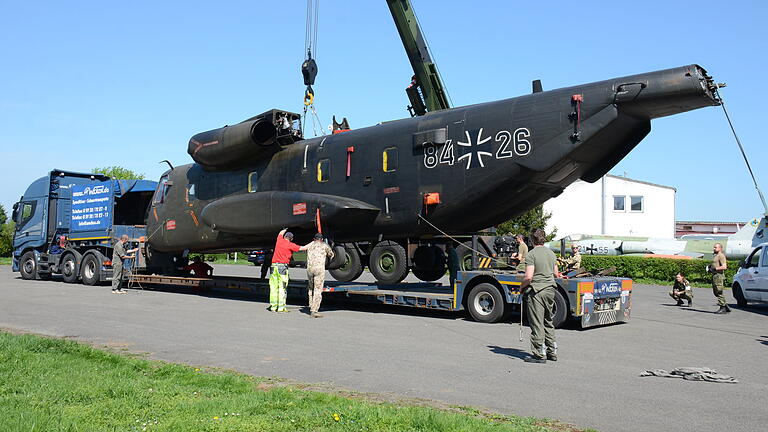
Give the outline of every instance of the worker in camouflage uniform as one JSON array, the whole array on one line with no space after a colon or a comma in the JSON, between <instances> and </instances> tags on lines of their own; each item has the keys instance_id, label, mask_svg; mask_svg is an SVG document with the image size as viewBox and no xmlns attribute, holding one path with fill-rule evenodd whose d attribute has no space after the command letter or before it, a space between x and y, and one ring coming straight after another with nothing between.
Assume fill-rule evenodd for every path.
<instances>
[{"instance_id":1,"label":"worker in camouflage uniform","mask_svg":"<svg viewBox=\"0 0 768 432\"><path fill-rule=\"evenodd\" d=\"M322 299L322 292L324 284L326 256L333 260L334 253L328 244L323 241L323 236L320 232L314 235L314 240L307 246L307 267L308 289L308 302L310 310L310 316L313 318L320 318L323 316L319 313L319 309Z\"/></svg>"},{"instance_id":2,"label":"worker in camouflage uniform","mask_svg":"<svg viewBox=\"0 0 768 432\"><path fill-rule=\"evenodd\" d=\"M572 256L569 258L562 258L558 260L565 267L565 271L568 272L581 268L581 264L582 258L580 254L578 246L574 244L571 246Z\"/></svg>"},{"instance_id":3,"label":"worker in camouflage uniform","mask_svg":"<svg viewBox=\"0 0 768 432\"><path fill-rule=\"evenodd\" d=\"M689 307L692 305L693 295L692 289L689 282L684 276L683 272L678 272L676 276L676 280L671 291L669 293L670 296L677 301L676 306L683 306L684 304L683 300L687 300L687 306Z\"/></svg>"},{"instance_id":4,"label":"worker in camouflage uniform","mask_svg":"<svg viewBox=\"0 0 768 432\"><path fill-rule=\"evenodd\" d=\"M714 313L719 314L729 313L731 311L726 302L723 292L725 279L725 275L724 273L727 268L727 263L725 254L722 251L722 246L720 243L716 243L713 248L713 258L711 263L708 268L709 272L712 273L713 277L712 281L713 293L716 297L718 301L719 309Z\"/></svg>"},{"instance_id":5,"label":"worker in camouflage uniform","mask_svg":"<svg viewBox=\"0 0 768 432\"><path fill-rule=\"evenodd\" d=\"M125 248L129 239L129 235L122 235L120 239L115 244L113 248L112 265L113 269L112 280L112 294L122 294L127 292L121 289L121 284L124 274L124 260L133 258L136 256L128 254L138 251L138 249L125 250Z\"/></svg>"},{"instance_id":6,"label":"worker in camouflage uniform","mask_svg":"<svg viewBox=\"0 0 768 432\"><path fill-rule=\"evenodd\" d=\"M542 229L536 229L532 235L534 249L527 254L525 261L525 275L520 288L525 297L525 303L527 307L528 319L531 330L531 355L523 359L530 363L544 363L548 360L557 361L556 351L557 347L554 330L553 317L556 286L555 277L560 276L555 255L552 251L543 246L547 236Z\"/></svg>"},{"instance_id":7,"label":"worker in camouflage uniform","mask_svg":"<svg viewBox=\"0 0 768 432\"><path fill-rule=\"evenodd\" d=\"M518 252L511 255L511 259L517 259L519 262L515 269L519 272L525 272L525 263L526 257L528 253L528 247L524 240L524 236L521 234L517 234L516 239L518 243Z\"/></svg>"}]
</instances>

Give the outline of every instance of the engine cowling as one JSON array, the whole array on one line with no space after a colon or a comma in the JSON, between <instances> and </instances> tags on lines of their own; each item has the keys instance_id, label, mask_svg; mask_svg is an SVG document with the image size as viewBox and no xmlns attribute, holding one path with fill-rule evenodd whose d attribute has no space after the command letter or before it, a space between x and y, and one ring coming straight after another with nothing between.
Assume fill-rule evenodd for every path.
<instances>
[{"instance_id":1,"label":"engine cowling","mask_svg":"<svg viewBox=\"0 0 768 432\"><path fill-rule=\"evenodd\" d=\"M276 142L277 128L268 118L255 118L237 124L199 133L193 136L189 141L188 152L194 161L208 168L230 169L261 157L273 154L279 147Z\"/></svg>"},{"instance_id":2,"label":"engine cowling","mask_svg":"<svg viewBox=\"0 0 768 432\"><path fill-rule=\"evenodd\" d=\"M270 157L283 146L291 144L302 139L300 118L299 114L273 109L237 124L199 133L191 138L188 145L188 152L197 163L210 170L221 170L234 169L248 164L257 160Z\"/></svg>"}]
</instances>

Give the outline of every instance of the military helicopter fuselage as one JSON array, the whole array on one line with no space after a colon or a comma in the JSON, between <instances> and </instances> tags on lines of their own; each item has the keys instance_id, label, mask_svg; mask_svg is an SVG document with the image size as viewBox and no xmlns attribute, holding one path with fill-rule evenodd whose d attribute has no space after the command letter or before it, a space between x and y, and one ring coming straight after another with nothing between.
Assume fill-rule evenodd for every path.
<instances>
[{"instance_id":1,"label":"military helicopter fuselage","mask_svg":"<svg viewBox=\"0 0 768 432\"><path fill-rule=\"evenodd\" d=\"M471 232L489 227L520 214L557 195L578 178L592 183L604 175L650 132L650 119L719 104L714 83L702 67L693 65L450 109L346 132L302 140L288 123L299 116L275 110L237 124L193 136L188 151L198 163L176 167L163 175L148 213L148 242L155 251L164 252L232 250L272 246L277 232L287 226L303 241L320 228L336 242L396 240L417 241L443 232L454 234Z\"/></svg>"}]
</instances>

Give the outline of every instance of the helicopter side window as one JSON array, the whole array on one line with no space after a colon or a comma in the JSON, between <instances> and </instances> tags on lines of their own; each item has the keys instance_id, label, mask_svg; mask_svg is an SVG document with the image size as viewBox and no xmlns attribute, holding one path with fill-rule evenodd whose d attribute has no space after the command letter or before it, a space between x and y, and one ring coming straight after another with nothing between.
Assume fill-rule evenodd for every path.
<instances>
[{"instance_id":1,"label":"helicopter side window","mask_svg":"<svg viewBox=\"0 0 768 432\"><path fill-rule=\"evenodd\" d=\"M331 167L330 159L323 159L318 162L317 167L317 182L327 182L330 177L330 165Z\"/></svg>"},{"instance_id":2,"label":"helicopter side window","mask_svg":"<svg viewBox=\"0 0 768 432\"><path fill-rule=\"evenodd\" d=\"M396 147L385 148L382 154L382 166L384 172L392 172L397 170L398 166L398 151Z\"/></svg>"},{"instance_id":3,"label":"helicopter side window","mask_svg":"<svg viewBox=\"0 0 768 432\"><path fill-rule=\"evenodd\" d=\"M254 172L249 173L248 178L248 192L251 193L255 192L258 190L258 186L257 182L258 178L258 173L254 171Z\"/></svg>"}]
</instances>

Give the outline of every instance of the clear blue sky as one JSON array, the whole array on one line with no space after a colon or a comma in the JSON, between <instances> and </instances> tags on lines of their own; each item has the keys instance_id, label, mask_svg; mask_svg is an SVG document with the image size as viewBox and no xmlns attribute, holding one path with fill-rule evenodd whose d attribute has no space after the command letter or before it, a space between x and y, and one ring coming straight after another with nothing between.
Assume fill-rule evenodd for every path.
<instances>
[{"instance_id":1,"label":"clear blue sky","mask_svg":"<svg viewBox=\"0 0 768 432\"><path fill-rule=\"evenodd\" d=\"M2 160L0 201L8 211L30 182L53 168L87 171L96 166L121 165L156 180L166 167L156 162L167 159L178 165L192 162L186 152L188 138L198 132L237 122L273 107L301 112L304 87L300 72L304 46L305 2L203 1L174 2L0 1L0 145ZM762 188L768 188L768 148L765 144L766 100L768 3L755 0L722 3L718 1L551 2L412 0L454 106L507 98L531 92L531 79L542 79L545 90L695 63L729 86L722 92ZM333 114L347 117L354 128L407 116L405 88L412 73L384 0L370 1L321 0L317 58L316 107L323 123L328 125ZM708 108L653 121L651 134L611 172L677 188L677 219L748 220L763 211L720 107Z\"/></svg>"}]
</instances>

